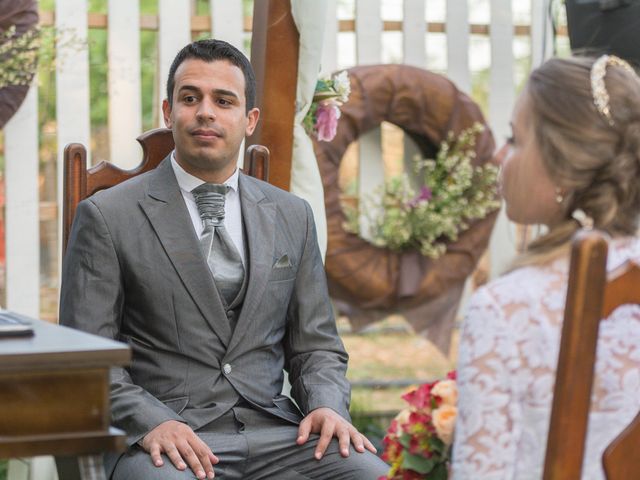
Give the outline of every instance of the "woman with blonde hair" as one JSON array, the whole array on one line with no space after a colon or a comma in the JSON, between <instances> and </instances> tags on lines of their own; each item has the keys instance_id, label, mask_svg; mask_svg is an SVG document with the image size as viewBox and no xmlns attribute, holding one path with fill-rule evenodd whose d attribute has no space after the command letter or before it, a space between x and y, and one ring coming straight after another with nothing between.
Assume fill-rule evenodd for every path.
<instances>
[{"instance_id":1,"label":"woman with blonde hair","mask_svg":"<svg viewBox=\"0 0 640 480\"><path fill-rule=\"evenodd\" d=\"M598 58L552 59L533 72L513 111L512 136L498 154L502 164L501 189L509 219L520 224L545 224L549 231L532 243L508 273L478 290L472 297L462 329L458 360L459 414L455 435L452 470L454 479L540 479L542 475L568 277L569 242L578 227L589 225L607 232L611 237L607 269L612 271L630 259L640 262L640 239L636 236L640 217L640 79L627 63L611 55ZM640 306L624 306L600 324L596 367L583 468L582 479L604 479L600 458L605 448L635 416L640 408Z\"/></svg>"}]
</instances>

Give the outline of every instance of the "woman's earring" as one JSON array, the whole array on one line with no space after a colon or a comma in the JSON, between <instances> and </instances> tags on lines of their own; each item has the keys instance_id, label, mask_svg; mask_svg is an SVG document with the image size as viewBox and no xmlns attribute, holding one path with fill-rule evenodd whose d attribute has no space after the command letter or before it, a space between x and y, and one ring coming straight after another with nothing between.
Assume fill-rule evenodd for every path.
<instances>
[{"instance_id":1,"label":"woman's earring","mask_svg":"<svg viewBox=\"0 0 640 480\"><path fill-rule=\"evenodd\" d=\"M556 198L555 196L556 203L561 204L563 203L564 199L564 197L560 188L558 187L557 186L555 191L556 193Z\"/></svg>"}]
</instances>

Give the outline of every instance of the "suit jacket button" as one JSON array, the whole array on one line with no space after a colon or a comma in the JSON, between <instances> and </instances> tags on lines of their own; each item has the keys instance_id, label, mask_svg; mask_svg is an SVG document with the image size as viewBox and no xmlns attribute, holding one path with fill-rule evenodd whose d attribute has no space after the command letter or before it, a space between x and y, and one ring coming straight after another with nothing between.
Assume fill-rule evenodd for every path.
<instances>
[{"instance_id":1,"label":"suit jacket button","mask_svg":"<svg viewBox=\"0 0 640 480\"><path fill-rule=\"evenodd\" d=\"M233 320L235 315L235 312L232 310L228 310L226 313L228 320Z\"/></svg>"},{"instance_id":2,"label":"suit jacket button","mask_svg":"<svg viewBox=\"0 0 640 480\"><path fill-rule=\"evenodd\" d=\"M232 369L231 365L227 363L228 364L224 364L223 368L223 372L225 375L229 375L231 373Z\"/></svg>"}]
</instances>

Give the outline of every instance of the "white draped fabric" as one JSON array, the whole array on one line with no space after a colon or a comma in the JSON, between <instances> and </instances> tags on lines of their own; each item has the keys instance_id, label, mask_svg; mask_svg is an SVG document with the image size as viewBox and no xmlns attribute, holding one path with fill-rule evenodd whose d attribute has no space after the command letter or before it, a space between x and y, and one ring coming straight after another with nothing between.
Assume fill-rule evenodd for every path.
<instances>
[{"instance_id":1,"label":"white draped fabric","mask_svg":"<svg viewBox=\"0 0 640 480\"><path fill-rule=\"evenodd\" d=\"M312 142L302 126L302 122L311 105L320 69L327 4L326 0L291 0L292 14L296 25L300 34L296 110L294 125L294 139L290 191L309 202L314 214L319 244L323 260L325 255L327 244L327 228L323 187L313 148Z\"/></svg>"}]
</instances>

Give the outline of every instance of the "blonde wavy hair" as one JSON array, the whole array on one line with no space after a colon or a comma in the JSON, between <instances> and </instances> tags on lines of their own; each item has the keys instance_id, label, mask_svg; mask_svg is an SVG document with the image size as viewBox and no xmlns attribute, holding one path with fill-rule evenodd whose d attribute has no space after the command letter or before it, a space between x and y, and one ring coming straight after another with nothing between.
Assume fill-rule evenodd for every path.
<instances>
[{"instance_id":1,"label":"blonde wavy hair","mask_svg":"<svg viewBox=\"0 0 640 480\"><path fill-rule=\"evenodd\" d=\"M512 267L543 263L568 251L569 242L580 225L571 216L579 208L593 219L594 227L605 231L614 236L634 235L637 231L640 214L640 77L618 66L608 66L604 80L610 100L611 125L595 106L590 80L591 68L596 59L583 57L553 58L532 72L525 89L531 108L534 131L545 169L558 187L565 192L561 207L564 220L551 228L549 232L530 243L525 252L516 259Z\"/></svg>"}]
</instances>

